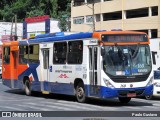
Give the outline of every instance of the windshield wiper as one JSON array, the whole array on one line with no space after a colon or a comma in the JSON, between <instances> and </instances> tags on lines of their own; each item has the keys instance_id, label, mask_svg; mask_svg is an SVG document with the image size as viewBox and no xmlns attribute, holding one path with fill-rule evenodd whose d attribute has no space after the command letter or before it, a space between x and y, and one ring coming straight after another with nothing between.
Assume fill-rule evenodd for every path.
<instances>
[{"instance_id":1,"label":"windshield wiper","mask_svg":"<svg viewBox=\"0 0 160 120\"><path fill-rule=\"evenodd\" d=\"M137 46L135 50L134 51L133 56L132 54L132 50L133 50L130 46L131 53L130 54L131 58L134 58L138 52L139 48L139 44L137 44Z\"/></svg>"}]
</instances>

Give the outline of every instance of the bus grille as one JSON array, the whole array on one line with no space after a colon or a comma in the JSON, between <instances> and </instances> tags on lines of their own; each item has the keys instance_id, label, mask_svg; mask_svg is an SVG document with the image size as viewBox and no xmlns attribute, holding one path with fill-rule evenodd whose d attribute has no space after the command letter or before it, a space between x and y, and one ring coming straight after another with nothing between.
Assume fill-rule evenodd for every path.
<instances>
[{"instance_id":1,"label":"bus grille","mask_svg":"<svg viewBox=\"0 0 160 120\"><path fill-rule=\"evenodd\" d=\"M126 83L135 82L139 82L146 81L148 77L148 75L144 75L146 76L135 76L134 78L126 77L127 76L119 77L121 76L117 77L110 77L111 79L112 80L117 83Z\"/></svg>"}]
</instances>

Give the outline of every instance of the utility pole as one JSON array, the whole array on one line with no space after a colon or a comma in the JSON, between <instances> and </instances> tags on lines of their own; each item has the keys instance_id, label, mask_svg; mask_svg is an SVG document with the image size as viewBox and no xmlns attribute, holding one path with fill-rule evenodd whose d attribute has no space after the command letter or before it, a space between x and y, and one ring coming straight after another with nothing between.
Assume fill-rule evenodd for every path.
<instances>
[{"instance_id":1,"label":"utility pole","mask_svg":"<svg viewBox=\"0 0 160 120\"><path fill-rule=\"evenodd\" d=\"M16 42L17 38L17 15L16 15L12 17L12 23L11 28L10 41L14 40L13 39L13 35L12 37L13 33L12 35L13 29L13 22L15 19L15 32L14 39Z\"/></svg>"},{"instance_id":2,"label":"utility pole","mask_svg":"<svg viewBox=\"0 0 160 120\"><path fill-rule=\"evenodd\" d=\"M14 40L17 41L18 40L17 31L17 15L15 15L15 33Z\"/></svg>"},{"instance_id":3,"label":"utility pole","mask_svg":"<svg viewBox=\"0 0 160 120\"><path fill-rule=\"evenodd\" d=\"M15 36L17 36L17 15L15 15Z\"/></svg>"},{"instance_id":4,"label":"utility pole","mask_svg":"<svg viewBox=\"0 0 160 120\"><path fill-rule=\"evenodd\" d=\"M94 8L95 0L93 0L92 6L92 10L93 20L93 33L95 30L95 14L94 16L95 12Z\"/></svg>"},{"instance_id":5,"label":"utility pole","mask_svg":"<svg viewBox=\"0 0 160 120\"><path fill-rule=\"evenodd\" d=\"M10 41L12 41L12 36L13 24L14 17L12 17L12 21L11 28Z\"/></svg>"},{"instance_id":6,"label":"utility pole","mask_svg":"<svg viewBox=\"0 0 160 120\"><path fill-rule=\"evenodd\" d=\"M86 0L87 3L86 4L92 11L92 23L93 27L92 25L93 29L92 27L94 33L95 29L95 11L94 7L95 3L95 0ZM88 6L87 2L88 3L91 3L92 5L92 7Z\"/></svg>"}]
</instances>

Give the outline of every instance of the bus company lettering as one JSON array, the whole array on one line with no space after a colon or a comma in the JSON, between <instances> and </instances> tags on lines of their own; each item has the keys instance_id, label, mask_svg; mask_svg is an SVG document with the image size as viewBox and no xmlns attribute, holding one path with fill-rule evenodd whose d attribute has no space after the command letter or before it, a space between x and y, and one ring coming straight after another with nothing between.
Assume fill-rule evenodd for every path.
<instances>
[{"instance_id":1,"label":"bus company lettering","mask_svg":"<svg viewBox=\"0 0 160 120\"><path fill-rule=\"evenodd\" d=\"M72 71L59 70L55 70L56 73L72 73Z\"/></svg>"},{"instance_id":2,"label":"bus company lettering","mask_svg":"<svg viewBox=\"0 0 160 120\"><path fill-rule=\"evenodd\" d=\"M72 69L72 66L63 66L63 69Z\"/></svg>"}]
</instances>

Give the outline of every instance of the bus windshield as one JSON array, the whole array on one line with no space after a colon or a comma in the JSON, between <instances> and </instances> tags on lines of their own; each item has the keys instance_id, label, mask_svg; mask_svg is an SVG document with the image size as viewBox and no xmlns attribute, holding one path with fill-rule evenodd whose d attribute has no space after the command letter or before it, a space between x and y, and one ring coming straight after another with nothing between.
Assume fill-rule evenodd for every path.
<instances>
[{"instance_id":1,"label":"bus windshield","mask_svg":"<svg viewBox=\"0 0 160 120\"><path fill-rule=\"evenodd\" d=\"M113 76L124 76L139 75L143 75L148 74L151 70L152 66L151 65L151 61L149 45L133 45L121 46L116 45L114 46L104 46L105 51L105 55L103 57L103 68L105 72L106 73Z\"/></svg>"}]
</instances>

